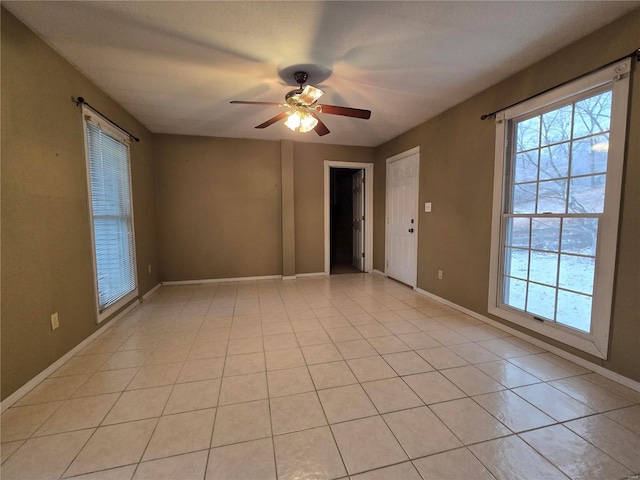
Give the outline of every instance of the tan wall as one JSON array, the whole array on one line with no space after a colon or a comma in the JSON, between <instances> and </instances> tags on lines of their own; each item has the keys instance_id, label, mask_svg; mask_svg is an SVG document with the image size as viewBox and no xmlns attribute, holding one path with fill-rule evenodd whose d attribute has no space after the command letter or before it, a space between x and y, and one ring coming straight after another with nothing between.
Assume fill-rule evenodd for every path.
<instances>
[{"instance_id":1,"label":"tan wall","mask_svg":"<svg viewBox=\"0 0 640 480\"><path fill-rule=\"evenodd\" d=\"M290 140L281 140L280 144L281 160L281 200L282 210L281 214L282 228L282 257L283 261L282 272L283 277L289 277L294 276L296 272L295 263L295 212L294 193L293 142Z\"/></svg>"},{"instance_id":2,"label":"tan wall","mask_svg":"<svg viewBox=\"0 0 640 480\"><path fill-rule=\"evenodd\" d=\"M91 247L81 109L72 102L72 96L81 96L119 123L141 137L141 142L132 146L132 176L140 295L159 283L154 179L149 132L2 7L1 49L2 94L1 103L1 186L2 190L1 205L2 363L1 378L2 400L97 330L91 257ZM59 312L60 326L55 332L50 329L50 314ZM149 263L154 274L146 274Z\"/></svg>"},{"instance_id":3,"label":"tan wall","mask_svg":"<svg viewBox=\"0 0 640 480\"><path fill-rule=\"evenodd\" d=\"M375 160L373 148L305 143L294 143L294 176L296 268L296 274L324 272L324 160L371 163ZM374 181L378 174L377 167L374 167Z\"/></svg>"},{"instance_id":4,"label":"tan wall","mask_svg":"<svg viewBox=\"0 0 640 480\"><path fill-rule=\"evenodd\" d=\"M154 157L156 164L159 223L159 239L163 280L167 281L275 275L282 275L281 179L280 142L271 141L168 135L156 135L154 139Z\"/></svg>"},{"instance_id":5,"label":"tan wall","mask_svg":"<svg viewBox=\"0 0 640 480\"><path fill-rule=\"evenodd\" d=\"M374 149L293 142L293 178L288 169L282 170L281 148L289 148L279 142L239 139L161 135L155 135L154 142L158 194L159 232L163 281L229 278L283 274L282 239L282 179L287 183L285 190L293 188L293 204L286 207L294 209L295 273L315 273L324 271L324 160L374 162Z\"/></svg>"},{"instance_id":6,"label":"tan wall","mask_svg":"<svg viewBox=\"0 0 640 480\"><path fill-rule=\"evenodd\" d=\"M493 120L480 121L480 115L507 106L628 54L640 46L640 9L622 19L596 32L540 62L379 147L376 152L376 197L381 208L376 210L375 247L375 267L382 270L384 262L384 167L386 158L419 145L421 150L420 181L420 203L433 202L433 213L420 213L419 234L418 287L479 313L487 315L495 127ZM552 344L593 361L627 377L640 381L640 357L638 353L638 340L640 336L640 260L638 247L640 242L640 76L637 67L631 88L631 103L628 140L613 314L610 361L601 361L551 340L546 339ZM444 272L444 280L437 280L438 269ZM534 333L527 332L538 338L544 338Z\"/></svg>"}]
</instances>

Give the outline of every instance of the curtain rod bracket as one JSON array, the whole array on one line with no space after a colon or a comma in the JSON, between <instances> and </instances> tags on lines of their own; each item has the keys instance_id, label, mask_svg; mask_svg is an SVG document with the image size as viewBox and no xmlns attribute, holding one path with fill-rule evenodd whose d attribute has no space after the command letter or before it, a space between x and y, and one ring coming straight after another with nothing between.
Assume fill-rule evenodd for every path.
<instances>
[{"instance_id":1,"label":"curtain rod bracket","mask_svg":"<svg viewBox=\"0 0 640 480\"><path fill-rule=\"evenodd\" d=\"M85 105L90 108L103 117L109 122L120 130L125 133L131 138L135 140L135 142L139 142L140 139L123 128L103 114L98 110L94 107L89 104L81 95L75 99L76 106Z\"/></svg>"}]
</instances>

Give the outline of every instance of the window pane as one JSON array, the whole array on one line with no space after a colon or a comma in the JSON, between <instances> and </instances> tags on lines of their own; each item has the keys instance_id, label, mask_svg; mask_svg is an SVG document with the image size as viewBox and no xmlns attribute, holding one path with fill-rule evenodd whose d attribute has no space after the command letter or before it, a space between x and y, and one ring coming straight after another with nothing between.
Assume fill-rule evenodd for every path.
<instances>
[{"instance_id":1,"label":"window pane","mask_svg":"<svg viewBox=\"0 0 640 480\"><path fill-rule=\"evenodd\" d=\"M608 91L580 101L575 104L574 130L573 137L576 138L610 130L611 103L612 95L612 91Z\"/></svg>"},{"instance_id":2,"label":"window pane","mask_svg":"<svg viewBox=\"0 0 640 480\"><path fill-rule=\"evenodd\" d=\"M519 152L539 147L540 123L540 117L537 116L518 123L516 129L516 151Z\"/></svg>"},{"instance_id":3,"label":"window pane","mask_svg":"<svg viewBox=\"0 0 640 480\"><path fill-rule=\"evenodd\" d=\"M506 228L506 239L505 244L509 246L518 246L528 248L529 246L529 242L530 218L513 217L507 219Z\"/></svg>"},{"instance_id":4,"label":"window pane","mask_svg":"<svg viewBox=\"0 0 640 480\"><path fill-rule=\"evenodd\" d=\"M556 289L538 284L528 283L528 289L527 306L526 311L534 315L542 317L550 320L554 320L555 306L555 295Z\"/></svg>"},{"instance_id":5,"label":"window pane","mask_svg":"<svg viewBox=\"0 0 640 480\"><path fill-rule=\"evenodd\" d=\"M553 180L539 183L537 207L537 213L565 213L566 211L567 180Z\"/></svg>"},{"instance_id":6,"label":"window pane","mask_svg":"<svg viewBox=\"0 0 640 480\"><path fill-rule=\"evenodd\" d=\"M529 280L532 281L549 285L556 286L557 280L558 258L558 254L553 253L531 252L529 270Z\"/></svg>"},{"instance_id":7,"label":"window pane","mask_svg":"<svg viewBox=\"0 0 640 480\"><path fill-rule=\"evenodd\" d=\"M542 115L541 145L548 145L565 141L570 139L572 116L572 106L570 105L565 106Z\"/></svg>"},{"instance_id":8,"label":"window pane","mask_svg":"<svg viewBox=\"0 0 640 480\"><path fill-rule=\"evenodd\" d=\"M559 287L580 292L591 295L593 294L593 289L595 265L595 258L591 257L581 257L570 255L561 255L560 260Z\"/></svg>"},{"instance_id":9,"label":"window pane","mask_svg":"<svg viewBox=\"0 0 640 480\"><path fill-rule=\"evenodd\" d=\"M598 228L598 218L563 218L562 245L561 249L563 253L574 253L595 256Z\"/></svg>"},{"instance_id":10,"label":"window pane","mask_svg":"<svg viewBox=\"0 0 640 480\"><path fill-rule=\"evenodd\" d=\"M558 296L558 301L557 322L577 329L587 333L590 332L592 303L592 297L564 291L559 289Z\"/></svg>"},{"instance_id":11,"label":"window pane","mask_svg":"<svg viewBox=\"0 0 640 480\"><path fill-rule=\"evenodd\" d=\"M560 228L560 218L533 218L532 221L531 244L531 248L542 250L547 250L556 252L559 250Z\"/></svg>"},{"instance_id":12,"label":"window pane","mask_svg":"<svg viewBox=\"0 0 640 480\"><path fill-rule=\"evenodd\" d=\"M505 277L504 284L504 296L503 303L517 309L524 310L525 308L526 294L527 282L507 277Z\"/></svg>"},{"instance_id":13,"label":"window pane","mask_svg":"<svg viewBox=\"0 0 640 480\"><path fill-rule=\"evenodd\" d=\"M604 173L607 169L609 134L599 135L578 140L573 143L572 151L571 176L585 175L597 173Z\"/></svg>"},{"instance_id":14,"label":"window pane","mask_svg":"<svg viewBox=\"0 0 640 480\"><path fill-rule=\"evenodd\" d=\"M528 184L517 184L513 186L512 213L535 213L536 197L536 191L537 187L536 183L532 183Z\"/></svg>"},{"instance_id":15,"label":"window pane","mask_svg":"<svg viewBox=\"0 0 640 480\"><path fill-rule=\"evenodd\" d=\"M572 213L602 213L604 208L605 183L606 179L606 175L594 175L584 177L572 178L570 183L569 202L569 211Z\"/></svg>"},{"instance_id":16,"label":"window pane","mask_svg":"<svg viewBox=\"0 0 640 480\"><path fill-rule=\"evenodd\" d=\"M516 183L536 181L538 173L538 155L539 149L517 154L516 156L514 174L514 179Z\"/></svg>"},{"instance_id":17,"label":"window pane","mask_svg":"<svg viewBox=\"0 0 640 480\"><path fill-rule=\"evenodd\" d=\"M505 248L505 266L504 273L506 275L527 280L529 257L529 251L523 249Z\"/></svg>"},{"instance_id":18,"label":"window pane","mask_svg":"<svg viewBox=\"0 0 640 480\"><path fill-rule=\"evenodd\" d=\"M568 177L569 153L569 143L564 143L540 149L540 173L539 178L542 180Z\"/></svg>"}]
</instances>

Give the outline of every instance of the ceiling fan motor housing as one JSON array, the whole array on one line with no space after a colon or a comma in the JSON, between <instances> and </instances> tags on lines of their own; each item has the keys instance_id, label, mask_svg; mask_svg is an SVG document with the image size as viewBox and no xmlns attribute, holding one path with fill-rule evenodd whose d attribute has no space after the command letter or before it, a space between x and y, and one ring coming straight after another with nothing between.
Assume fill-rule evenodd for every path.
<instances>
[{"instance_id":1,"label":"ceiling fan motor housing","mask_svg":"<svg viewBox=\"0 0 640 480\"><path fill-rule=\"evenodd\" d=\"M298 96L303 92L303 84L307 81L308 77L308 73L303 71L299 71L294 73L294 80L299 84L299 88L295 90L289 91L285 96L285 100L287 104L293 107L303 105Z\"/></svg>"},{"instance_id":2,"label":"ceiling fan motor housing","mask_svg":"<svg viewBox=\"0 0 640 480\"><path fill-rule=\"evenodd\" d=\"M295 90L289 91L285 96L285 100L287 104L294 107L297 106L301 106L304 104L300 101L299 96L302 92L302 89L297 89Z\"/></svg>"}]
</instances>

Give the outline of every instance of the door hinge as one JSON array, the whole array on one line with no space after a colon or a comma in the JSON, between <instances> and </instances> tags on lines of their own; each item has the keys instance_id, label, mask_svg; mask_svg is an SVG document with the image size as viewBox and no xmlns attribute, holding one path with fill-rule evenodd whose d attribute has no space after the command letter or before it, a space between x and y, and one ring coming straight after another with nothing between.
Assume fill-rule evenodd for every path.
<instances>
[{"instance_id":1,"label":"door hinge","mask_svg":"<svg viewBox=\"0 0 640 480\"><path fill-rule=\"evenodd\" d=\"M363 214L361 219L362 219L363 222L365 220L365 216Z\"/></svg>"},{"instance_id":2,"label":"door hinge","mask_svg":"<svg viewBox=\"0 0 640 480\"><path fill-rule=\"evenodd\" d=\"M365 257L365 253L363 251L362 255L363 259Z\"/></svg>"}]
</instances>

